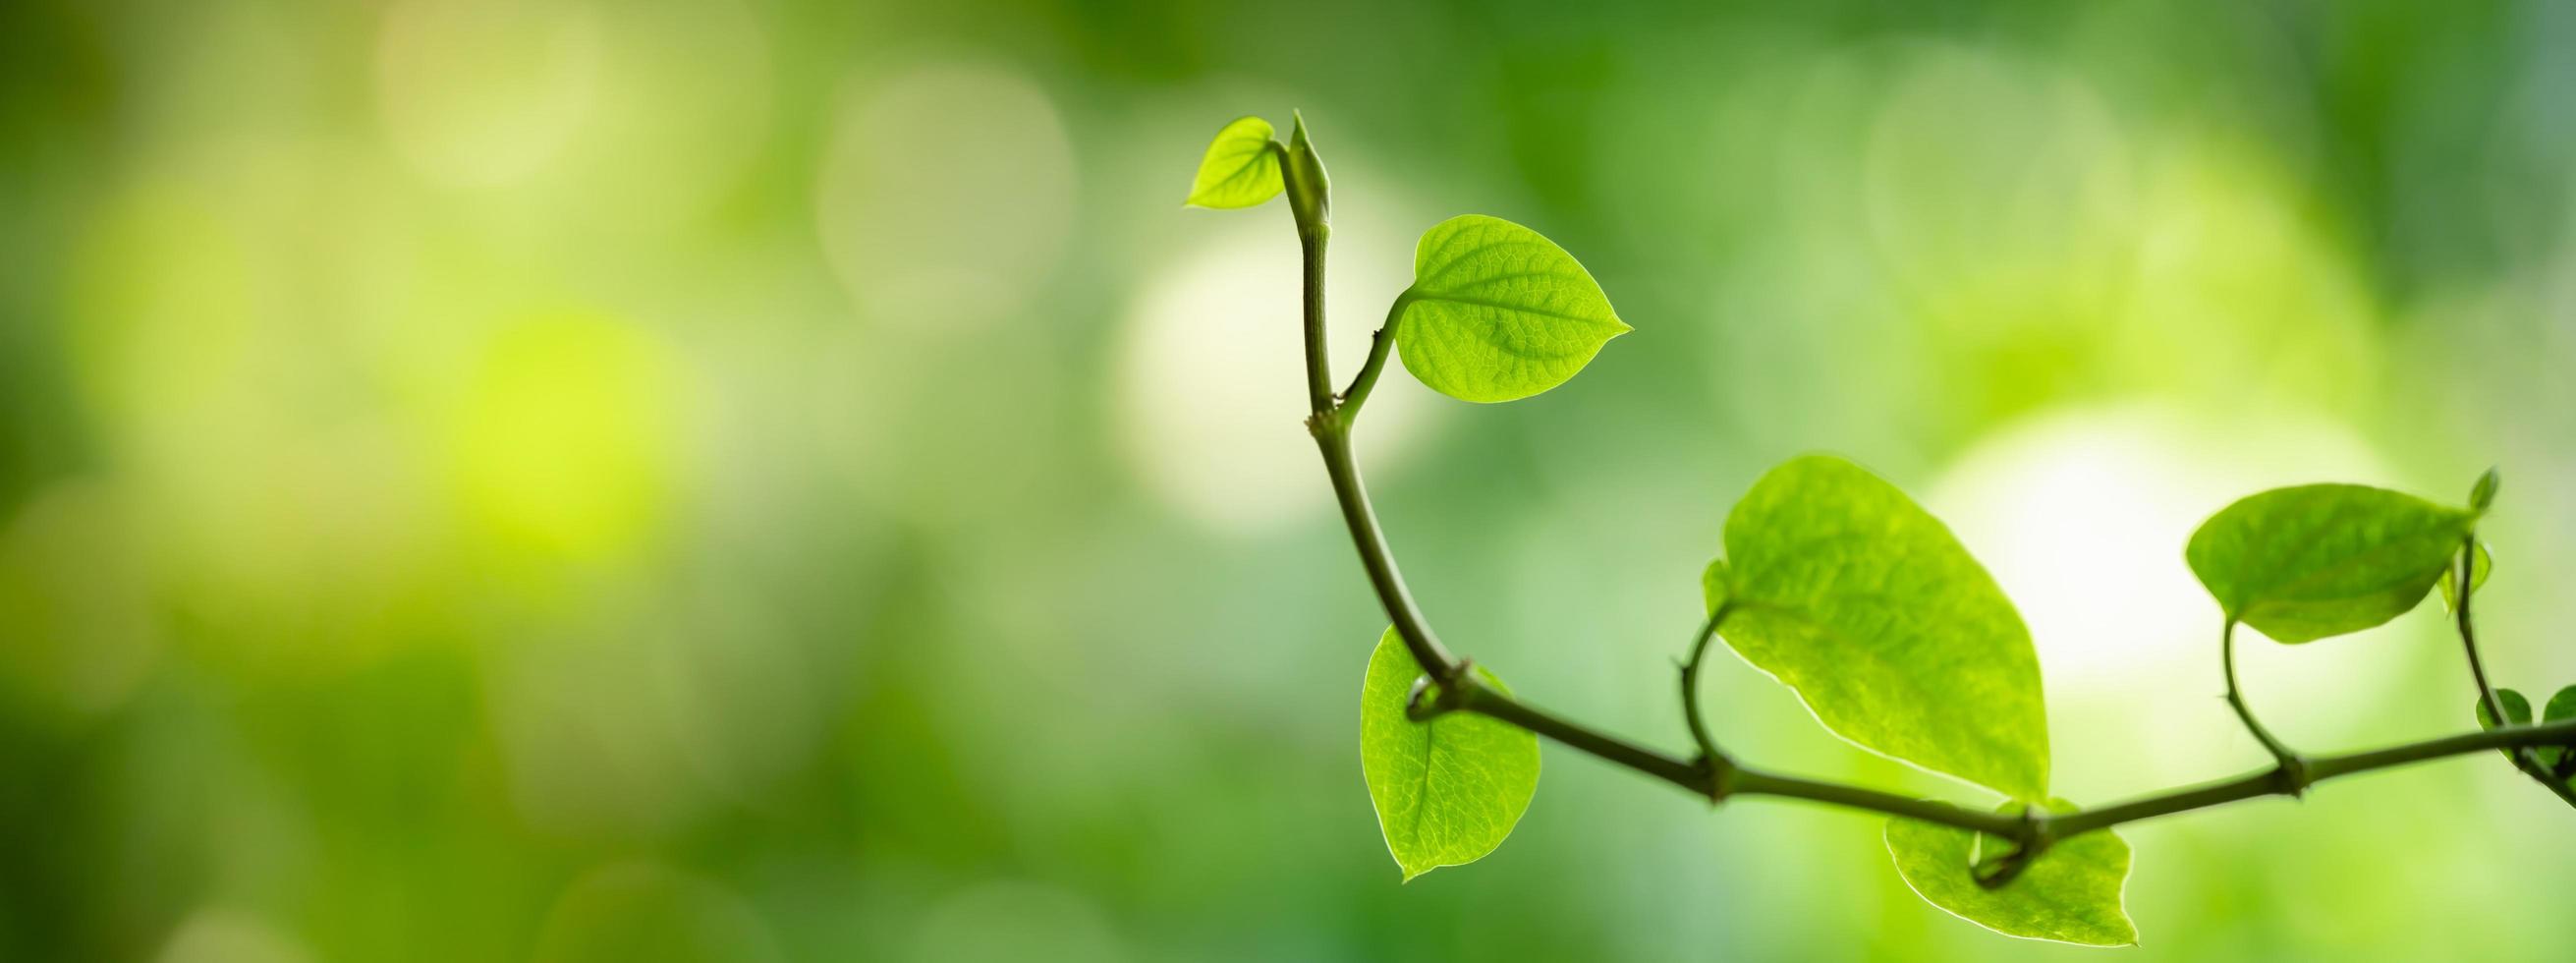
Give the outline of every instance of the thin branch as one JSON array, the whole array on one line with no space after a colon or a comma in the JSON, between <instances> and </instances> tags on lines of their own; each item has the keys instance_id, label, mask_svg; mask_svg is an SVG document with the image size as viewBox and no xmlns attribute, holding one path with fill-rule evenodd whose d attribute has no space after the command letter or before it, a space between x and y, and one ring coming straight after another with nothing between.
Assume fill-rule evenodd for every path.
<instances>
[{"instance_id":1,"label":"thin branch","mask_svg":"<svg viewBox=\"0 0 2576 963\"><path fill-rule=\"evenodd\" d=\"M1400 299L1360 375L1338 403L1330 391L1326 355L1322 278L1327 227L1299 219L1305 259L1305 335L1310 402L1309 431L1315 437L1338 503L1375 593L1414 658L1443 688L1448 707L1486 715L1712 800L1741 796L1769 796L1811 801L1982 832L2018 842L2031 854L2070 836L2136 821L2271 795L2297 795L2316 782L2426 760L2483 751L2550 745L2576 747L2576 718L2537 726L2503 726L2372 751L2299 760L2256 723L2236 690L2232 660L2232 624L2222 640L2231 702L2252 731L2282 760L2282 766L2203 786L2189 787L2092 810L2010 815L1856 786L1782 775L1736 765L1717 752L1690 697L1685 712L1701 757L1689 762L1550 713L1482 684L1435 638L1397 570L1359 473L1349 442L1352 419L1384 364ZM1686 696L1695 696L1697 668L1723 610L1711 617L1694 645L1683 686ZM1283 176L1293 179L1295 165L1283 164Z\"/></svg>"},{"instance_id":2,"label":"thin branch","mask_svg":"<svg viewBox=\"0 0 2576 963\"><path fill-rule=\"evenodd\" d=\"M1380 376L1394 344L1397 327L1413 298L1409 291L1395 300L1380 328L1373 333L1370 353L1348 387L1341 392L1338 408L1346 428L1355 418Z\"/></svg>"},{"instance_id":3,"label":"thin branch","mask_svg":"<svg viewBox=\"0 0 2576 963\"><path fill-rule=\"evenodd\" d=\"M2304 775L2305 760L2283 743L2258 721L2243 696L2238 682L2233 659L2233 634L2239 620L2230 615L2222 629L2222 662L2226 685L2226 700L2248 730L2276 760L2275 778L2294 795L2303 790L2306 783Z\"/></svg>"},{"instance_id":4,"label":"thin branch","mask_svg":"<svg viewBox=\"0 0 2576 963\"><path fill-rule=\"evenodd\" d=\"M1447 684L1460 681L1459 663L1433 635L1395 566L1349 446L1349 421L1341 415L1331 394L1324 294L1325 255L1330 232L1327 224L1298 216L1297 223L1304 261L1303 320L1310 413L1307 423L1326 464L1339 507L1374 588L1399 635L1419 665L1436 680ZM1286 191L1300 190L1298 165L1288 162L1286 148L1273 140L1271 148L1279 154Z\"/></svg>"},{"instance_id":5,"label":"thin branch","mask_svg":"<svg viewBox=\"0 0 2576 963\"><path fill-rule=\"evenodd\" d=\"M1695 638L1686 660L1681 664L1679 685L1686 726L1699 752L1698 763L1714 775L1735 770L1732 760L1718 748L1703 719L1697 692L1699 673L1709 646L1731 608L1730 603L1721 603L1716 607ZM1725 779L1713 779L1710 795L1713 801L1721 800L1726 790Z\"/></svg>"},{"instance_id":6,"label":"thin branch","mask_svg":"<svg viewBox=\"0 0 2576 963\"><path fill-rule=\"evenodd\" d=\"M2457 567L2452 574L2455 586L2455 625L2482 704L2495 726L2500 728L2516 724L2505 712L2498 694L2489 681L2476 640L2471 612L2471 601L2474 589L2475 536L2471 535L2464 543ZM2571 805L2576 807L2576 787L2555 776L2539 759L2531 748L2523 747L2508 753L2517 768Z\"/></svg>"}]
</instances>

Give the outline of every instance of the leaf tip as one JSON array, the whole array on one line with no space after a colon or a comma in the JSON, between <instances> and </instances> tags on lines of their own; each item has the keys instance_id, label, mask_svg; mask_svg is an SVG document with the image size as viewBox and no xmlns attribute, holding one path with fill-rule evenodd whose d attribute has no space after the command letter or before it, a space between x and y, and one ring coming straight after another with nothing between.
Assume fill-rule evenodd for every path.
<instances>
[{"instance_id":1,"label":"leaf tip","mask_svg":"<svg viewBox=\"0 0 2576 963\"><path fill-rule=\"evenodd\" d=\"M2500 474L2498 468L2490 467L2474 482L2469 498L2471 510L2484 513L2492 504L2500 487Z\"/></svg>"}]
</instances>

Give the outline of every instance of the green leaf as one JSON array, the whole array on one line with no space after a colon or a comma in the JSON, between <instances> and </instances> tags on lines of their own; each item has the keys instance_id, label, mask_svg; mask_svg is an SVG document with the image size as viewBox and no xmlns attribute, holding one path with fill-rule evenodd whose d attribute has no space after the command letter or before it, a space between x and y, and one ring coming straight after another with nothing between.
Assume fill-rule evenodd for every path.
<instances>
[{"instance_id":1,"label":"green leaf","mask_svg":"<svg viewBox=\"0 0 2576 963\"><path fill-rule=\"evenodd\" d=\"M2129 844L2108 829L2086 833L2055 843L2005 886L1989 890L1977 883L1972 869L1982 857L2007 851L2011 842L1946 826L1899 818L1888 822L1884 837L1900 874L1910 888L1931 904L1976 924L2011 936L2095 946L2136 945L2139 936L2123 905L2123 889L2132 862ZM2074 808L2062 800L2050 800L2050 809L2061 812ZM2001 811L2019 812L2020 803L2007 803Z\"/></svg>"},{"instance_id":2,"label":"green leaf","mask_svg":"<svg viewBox=\"0 0 2576 963\"><path fill-rule=\"evenodd\" d=\"M2491 506L2500 487L2500 475L2497 469L2491 467L2479 477L2473 485L2469 503L2472 510L2483 512Z\"/></svg>"},{"instance_id":3,"label":"green leaf","mask_svg":"<svg viewBox=\"0 0 2576 963\"><path fill-rule=\"evenodd\" d=\"M1255 207L1281 192L1283 184L1279 158L1273 148L1275 129L1266 121L1256 116L1246 116L1228 123L1209 145L1197 172L1187 204L1206 208L1231 209Z\"/></svg>"},{"instance_id":4,"label":"green leaf","mask_svg":"<svg viewBox=\"0 0 2576 963\"><path fill-rule=\"evenodd\" d=\"M2213 516L2194 533L2186 549L2187 562L2231 620L2247 624L2280 642L2295 644L2381 625L2416 606L2440 578L2474 525L2476 514L2388 490L2348 484L2320 484L2271 490L2242 499Z\"/></svg>"},{"instance_id":5,"label":"green leaf","mask_svg":"<svg viewBox=\"0 0 2576 963\"><path fill-rule=\"evenodd\" d=\"M2475 551L2472 563L2471 588L2473 593L2483 589L2492 568L2492 558L2488 546L2482 540L2475 543ZM2446 564L2437 584L2446 609L2455 611L2457 607L2455 565Z\"/></svg>"},{"instance_id":6,"label":"green leaf","mask_svg":"<svg viewBox=\"0 0 2576 963\"><path fill-rule=\"evenodd\" d=\"M1471 402L1502 402L1532 396L1565 382L1585 366L1608 340L1633 329L1616 316L1601 288L1571 255L1533 230L1493 217L1467 214L1440 223L1424 234L1417 245L1415 284L1397 299L1395 336L1406 368L1425 384L1447 395Z\"/></svg>"},{"instance_id":7,"label":"green leaf","mask_svg":"<svg viewBox=\"0 0 2576 963\"><path fill-rule=\"evenodd\" d=\"M1438 867L1470 863L1493 851L1510 833L1532 799L1539 771L1539 750L1534 733L1481 715L1450 711L1426 723L1409 720L1406 709L1415 681L1424 674L1393 628L1386 630L1370 662L1363 688L1362 767L1384 837L1407 881ZM1498 679L1478 668L1484 684L1509 693Z\"/></svg>"},{"instance_id":8,"label":"green leaf","mask_svg":"<svg viewBox=\"0 0 2576 963\"><path fill-rule=\"evenodd\" d=\"M2496 692L2497 699L2512 725L2527 725L2531 723L2531 708L2527 699L2515 689L2499 688ZM2481 697L2474 702L2474 712L2483 731L2497 728L2497 721L2487 707L2485 700Z\"/></svg>"},{"instance_id":9,"label":"green leaf","mask_svg":"<svg viewBox=\"0 0 2576 963\"><path fill-rule=\"evenodd\" d=\"M2531 707L2526 697L2510 688L2498 688L2495 693L2512 725L2530 725L2533 720ZM2546 720L2576 716L2576 687L2570 687L2551 699ZM2564 747L2545 746L2533 748L2536 758L2543 767L2554 771L2566 751ZM2482 730L2492 730L2498 726L2481 697L2474 704L2474 712ZM2516 757L2515 749L2504 749L2503 753L2509 760Z\"/></svg>"},{"instance_id":10,"label":"green leaf","mask_svg":"<svg viewBox=\"0 0 2576 963\"><path fill-rule=\"evenodd\" d=\"M1890 484L1843 459L1807 455L1773 469L1735 506L1725 526L1725 570L1712 566L1711 585L1724 588L1729 612L1719 634L1742 658L1793 688L1828 729L1864 747L2027 800L2045 799L2050 763L2040 671L2027 628L1995 582L1942 524Z\"/></svg>"}]
</instances>

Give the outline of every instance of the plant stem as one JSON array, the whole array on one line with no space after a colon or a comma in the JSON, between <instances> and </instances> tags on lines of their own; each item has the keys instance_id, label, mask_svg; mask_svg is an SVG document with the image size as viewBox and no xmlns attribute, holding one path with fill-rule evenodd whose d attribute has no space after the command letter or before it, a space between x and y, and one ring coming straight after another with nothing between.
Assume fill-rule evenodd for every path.
<instances>
[{"instance_id":1,"label":"plant stem","mask_svg":"<svg viewBox=\"0 0 2576 963\"><path fill-rule=\"evenodd\" d=\"M2514 721L2505 713L2498 694L2489 681L2476 640L2471 612L2476 544L2474 534L2465 540L2458 567L2454 573L2456 604L2454 610L2456 628L2483 707L2498 729L2514 725ZM2576 806L2576 787L2550 773L2530 748L2522 747L2508 753L2517 769L2549 789L2572 806Z\"/></svg>"},{"instance_id":2,"label":"plant stem","mask_svg":"<svg viewBox=\"0 0 2576 963\"><path fill-rule=\"evenodd\" d=\"M2266 795L2296 795L2318 781L2426 760L2488 750L2548 745L2576 746L2576 719L2535 726L2503 726L2367 752L2307 759L2301 763L2256 723L2235 690L2231 631L2223 637L2231 702L2252 731L2284 761L2273 769L2090 810L2016 815L1985 811L1868 788L1781 775L1740 766L1716 750L1696 711L1697 668L1724 612L1714 613L1696 639L1685 672L1686 715L1703 757L1697 762L1683 760L1550 713L1480 683L1434 636L1397 569L1352 455L1350 436L1355 414L1382 368L1403 303L1400 298L1359 376L1338 403L1330 391L1322 282L1328 226L1299 217L1298 227L1305 257L1304 313L1310 432L1316 441L1342 514L1372 586L1394 627L1419 665L1457 699L1456 708L1502 720L1572 748L1719 802L1733 796L1768 796L1805 800L1951 826L2042 846L2080 833ZM1295 190L1295 165L1282 165Z\"/></svg>"},{"instance_id":3,"label":"plant stem","mask_svg":"<svg viewBox=\"0 0 2576 963\"><path fill-rule=\"evenodd\" d=\"M1679 687L1686 725L1699 751L1698 761L1702 767L1718 772L1735 769L1732 762L1716 745L1702 717L1697 692L1699 672L1708 647L1731 608L1730 603L1720 603L1701 628L1680 671ZM1723 781L1712 786L1712 802L1721 799L1727 787Z\"/></svg>"},{"instance_id":4,"label":"plant stem","mask_svg":"<svg viewBox=\"0 0 2576 963\"><path fill-rule=\"evenodd\" d=\"M2302 771L2306 763L2296 752L2290 749L2257 720L2243 696L2238 682L2233 659L2233 631L2239 623L2231 615L2222 629L2222 662L2226 685L2226 700L2249 731L2276 760L2275 776L2282 784L2296 787L2289 791L2295 794L2304 788L2305 782Z\"/></svg>"},{"instance_id":5,"label":"plant stem","mask_svg":"<svg viewBox=\"0 0 2576 963\"><path fill-rule=\"evenodd\" d=\"M1307 423L1322 456L1339 506L1372 584L1398 634L1419 665L1443 684L1473 686L1472 674L1459 672L1460 664L1433 635L1396 567L1361 478L1349 443L1351 418L1357 411L1337 405L1331 392L1324 292L1324 273L1329 224L1301 213L1296 218L1304 261L1303 327L1310 414ZM1280 154L1286 190L1297 191L1302 174L1296 164L1286 163L1286 148L1274 141L1271 147Z\"/></svg>"},{"instance_id":6,"label":"plant stem","mask_svg":"<svg viewBox=\"0 0 2576 963\"><path fill-rule=\"evenodd\" d=\"M1301 225L1299 234L1304 265L1304 328L1310 410L1317 416L1328 415L1334 404L1329 378L1324 309L1324 288L1326 253L1330 232L1328 224L1316 224L1311 226Z\"/></svg>"},{"instance_id":7,"label":"plant stem","mask_svg":"<svg viewBox=\"0 0 2576 963\"><path fill-rule=\"evenodd\" d=\"M1371 583L1394 628L1418 664L1441 684L1480 694L1483 701L1498 698L1499 694L1482 692L1472 673L1459 672L1460 664L1433 635L1395 564L1359 474L1350 448L1348 426L1324 414L1309 419L1342 513Z\"/></svg>"},{"instance_id":8,"label":"plant stem","mask_svg":"<svg viewBox=\"0 0 2576 963\"><path fill-rule=\"evenodd\" d=\"M1377 381L1393 346L1397 326L1412 299L1409 291L1393 302L1386 318L1379 329L1373 333L1370 353L1351 383L1341 394L1340 407L1345 411L1343 418L1345 422L1355 418Z\"/></svg>"}]
</instances>

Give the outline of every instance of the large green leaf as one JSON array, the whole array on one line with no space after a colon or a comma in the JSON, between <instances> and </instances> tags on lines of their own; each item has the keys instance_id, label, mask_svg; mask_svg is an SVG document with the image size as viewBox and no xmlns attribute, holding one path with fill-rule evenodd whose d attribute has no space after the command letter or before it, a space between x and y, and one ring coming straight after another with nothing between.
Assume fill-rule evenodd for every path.
<instances>
[{"instance_id":1,"label":"large green leaf","mask_svg":"<svg viewBox=\"0 0 2576 963\"><path fill-rule=\"evenodd\" d=\"M1725 526L1726 559L1705 578L1712 611L1722 598L1730 607L1719 634L1744 659L1793 688L1827 728L1861 746L2030 801L2046 798L2049 762L2048 735L2038 662L2027 629L1996 583L1942 524L1889 483L1838 457L1805 456L1773 468L1734 508Z\"/></svg>"},{"instance_id":2,"label":"large green leaf","mask_svg":"<svg viewBox=\"0 0 2576 963\"><path fill-rule=\"evenodd\" d=\"M2086 833L2055 843L2002 888L1988 889L1978 884L1972 872L1979 859L2009 851L2011 842L1951 827L1897 817L1887 824L1884 837L1901 877L1924 900L1969 921L2007 935L2095 946L2123 946L2137 944L2138 934L2123 905L2123 890L2132 859L2128 844L2108 829ZM2049 800L2049 808L2062 812L2073 808L2062 800ZM2018 813L2020 804L2008 802L2002 811Z\"/></svg>"},{"instance_id":3,"label":"large green leaf","mask_svg":"<svg viewBox=\"0 0 2576 963\"><path fill-rule=\"evenodd\" d=\"M1445 221L1424 233L1417 246L1415 284L1399 297L1395 335L1405 367L1427 386L1470 402L1502 402L1531 396L1559 385L1581 370L1608 340L1632 329L1615 315L1602 289L1571 255L1533 230L1499 218L1467 214Z\"/></svg>"},{"instance_id":4,"label":"large green leaf","mask_svg":"<svg viewBox=\"0 0 2576 963\"><path fill-rule=\"evenodd\" d=\"M2473 527L2477 514L2388 490L2349 484L2323 484L2276 489L2242 499L2213 516L2194 533L2185 552L2189 565L2231 620L2247 624L2282 643L2298 643L2378 626L2415 607L2441 577Z\"/></svg>"},{"instance_id":5,"label":"large green leaf","mask_svg":"<svg viewBox=\"0 0 2576 963\"><path fill-rule=\"evenodd\" d=\"M1362 767L1386 842L1407 880L1439 867L1466 864L1492 852L1510 833L1532 799L1539 771L1537 738L1526 730L1483 716L1451 711L1426 723L1411 721L1405 712L1414 682L1424 674L1393 628L1386 630L1370 662L1363 688ZM1477 668L1485 684L1507 692L1499 680Z\"/></svg>"},{"instance_id":6,"label":"large green leaf","mask_svg":"<svg viewBox=\"0 0 2576 963\"><path fill-rule=\"evenodd\" d=\"M1223 209L1244 208L1260 205L1281 192L1283 184L1279 156L1273 148L1275 131L1271 124L1257 116L1245 116L1228 123L1211 142L1198 169L1187 203L1194 206Z\"/></svg>"}]
</instances>

